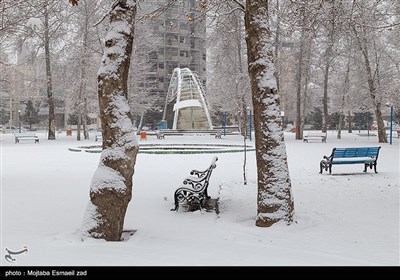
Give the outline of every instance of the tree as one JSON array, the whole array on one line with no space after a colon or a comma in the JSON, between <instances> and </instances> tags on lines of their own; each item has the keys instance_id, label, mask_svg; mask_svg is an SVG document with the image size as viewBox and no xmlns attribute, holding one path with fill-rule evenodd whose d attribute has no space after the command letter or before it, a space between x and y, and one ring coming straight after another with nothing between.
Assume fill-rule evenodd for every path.
<instances>
[{"instance_id":1,"label":"tree","mask_svg":"<svg viewBox=\"0 0 400 280\"><path fill-rule=\"evenodd\" d=\"M384 126L382 112L382 96L380 96L380 86L381 88L380 71L381 66L379 63L376 45L376 29L373 27L379 24L379 19L375 18L380 11L378 3L371 3L368 1L363 2L355 2L353 7L354 11L353 15L355 19L352 25L352 30L355 37L355 42L361 54L364 65L364 71L368 86L369 91L369 95L373 104L378 128L378 135L379 143L387 143L387 138Z\"/></svg>"},{"instance_id":2,"label":"tree","mask_svg":"<svg viewBox=\"0 0 400 280\"><path fill-rule=\"evenodd\" d=\"M48 140L55 140L56 127L55 108L55 100L53 86L53 66L54 50L59 49L63 42L62 38L65 34L63 28L69 15L66 7L67 3L59 0L55 1L45 0L30 0L22 2L24 6L22 8L24 13L31 16L26 24L27 28L25 28L27 37L37 46L37 52L38 54L43 47L44 53L39 53L44 56L45 72L45 77L44 82L47 95L47 103L49 112L48 123Z\"/></svg>"},{"instance_id":3,"label":"tree","mask_svg":"<svg viewBox=\"0 0 400 280\"><path fill-rule=\"evenodd\" d=\"M127 91L127 84L134 33L136 10L136 1L130 0L117 0L113 4L109 13L109 26L105 41L105 47L101 65L98 74L98 93L103 135L103 149L99 165L92 179L90 190L90 200L87 207L82 227L82 234L87 237L100 238L109 241L119 241L121 237L128 204L132 196L132 178L138 150L138 145L134 133L128 101Z\"/></svg>"},{"instance_id":4,"label":"tree","mask_svg":"<svg viewBox=\"0 0 400 280\"><path fill-rule=\"evenodd\" d=\"M31 100L28 100L26 110L25 108L25 113L23 117L23 120L29 124L30 131L32 129L32 125L38 123L39 121L38 109L35 109Z\"/></svg>"},{"instance_id":5,"label":"tree","mask_svg":"<svg viewBox=\"0 0 400 280\"><path fill-rule=\"evenodd\" d=\"M279 106L279 96L277 89L273 60L274 50L274 42L269 25L268 1L260 0L246 0L245 20L248 61L248 67L251 83L251 88L254 112L254 121L258 183L258 192L256 225L262 227L268 227L279 221L284 221L288 224L293 222L294 206L291 191L291 184L288 167Z\"/></svg>"}]
</instances>

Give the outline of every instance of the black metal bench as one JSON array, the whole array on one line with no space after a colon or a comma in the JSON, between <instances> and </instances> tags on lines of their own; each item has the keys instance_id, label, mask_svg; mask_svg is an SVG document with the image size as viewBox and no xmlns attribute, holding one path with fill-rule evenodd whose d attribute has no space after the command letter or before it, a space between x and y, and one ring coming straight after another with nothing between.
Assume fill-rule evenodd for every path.
<instances>
[{"instance_id":1,"label":"black metal bench","mask_svg":"<svg viewBox=\"0 0 400 280\"><path fill-rule=\"evenodd\" d=\"M381 147L360 147L358 148L333 148L332 154L328 157L329 156L324 156L322 161L320 163L320 173L322 174L323 170L328 171L328 168L331 175L332 165L339 164L364 164L364 172L367 172L367 168L370 167L370 169L374 168L375 173L378 173L376 169L378 156L379 155L379 151Z\"/></svg>"},{"instance_id":2,"label":"black metal bench","mask_svg":"<svg viewBox=\"0 0 400 280\"><path fill-rule=\"evenodd\" d=\"M327 135L327 133L321 132L308 132L303 138L303 142L307 142L307 143L311 140L315 140L322 141L322 143L326 143Z\"/></svg>"},{"instance_id":3,"label":"black metal bench","mask_svg":"<svg viewBox=\"0 0 400 280\"><path fill-rule=\"evenodd\" d=\"M39 143L39 139L38 136L35 135L35 133L15 133L14 135L15 139L15 143L19 143L22 140L34 140L35 143Z\"/></svg>"},{"instance_id":4,"label":"black metal bench","mask_svg":"<svg viewBox=\"0 0 400 280\"><path fill-rule=\"evenodd\" d=\"M209 168L203 171L193 170L189 173L194 177L189 177L184 180L183 183L185 185L177 189L174 194L174 199L175 207L170 211L178 211L180 204L185 204L192 208L195 207L196 209L200 208L204 208L205 200L210 199L207 191L209 184L210 177L213 171L216 167L216 162L219 158L214 157Z\"/></svg>"}]
</instances>

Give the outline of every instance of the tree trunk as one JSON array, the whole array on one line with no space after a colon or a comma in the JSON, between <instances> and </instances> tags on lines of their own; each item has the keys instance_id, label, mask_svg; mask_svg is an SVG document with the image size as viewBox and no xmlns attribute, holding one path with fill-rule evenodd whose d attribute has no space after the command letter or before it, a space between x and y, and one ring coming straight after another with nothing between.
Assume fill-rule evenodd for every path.
<instances>
[{"instance_id":1,"label":"tree trunk","mask_svg":"<svg viewBox=\"0 0 400 280\"><path fill-rule=\"evenodd\" d=\"M273 62L274 43L269 26L268 1L262 0L246 0L245 25L247 33L246 39L248 52L248 68L250 76L254 115L254 122L258 184L257 214L256 225L262 227L268 227L279 221L284 221L288 224L293 222L294 206L291 191L291 184L288 168L286 150L281 122L279 97L276 88L275 68Z\"/></svg>"},{"instance_id":2,"label":"tree trunk","mask_svg":"<svg viewBox=\"0 0 400 280\"><path fill-rule=\"evenodd\" d=\"M352 133L352 125L353 119L351 111L349 111L348 114L348 120L349 126L348 133Z\"/></svg>"},{"instance_id":3,"label":"tree trunk","mask_svg":"<svg viewBox=\"0 0 400 280\"><path fill-rule=\"evenodd\" d=\"M81 128L83 124L84 139L88 139L87 126L87 104L85 94L86 96L86 67L87 53L86 49L88 44L88 36L89 20L88 7L86 1L83 1L84 20L83 24L82 45L81 53L80 70L80 81L78 95L78 104L77 108L78 114L77 137L77 140L80 141L81 139Z\"/></svg>"},{"instance_id":4,"label":"tree trunk","mask_svg":"<svg viewBox=\"0 0 400 280\"><path fill-rule=\"evenodd\" d=\"M344 114L345 100L349 89L349 85L350 67L350 58L349 61L347 64L345 78L344 84L342 92L341 100L341 104L338 129L337 135L337 139L341 139L341 131L343 130L344 118L345 117Z\"/></svg>"},{"instance_id":5,"label":"tree trunk","mask_svg":"<svg viewBox=\"0 0 400 280\"><path fill-rule=\"evenodd\" d=\"M324 56L325 61L324 76L323 99L323 105L322 128L322 132L327 132L329 120L328 103L328 95L329 77L329 73L335 40L336 15L335 0L326 1L326 5L330 6L329 9L329 14L331 17L329 22L328 33L328 38L327 47Z\"/></svg>"},{"instance_id":6,"label":"tree trunk","mask_svg":"<svg viewBox=\"0 0 400 280\"><path fill-rule=\"evenodd\" d=\"M305 35L304 32L306 31L302 31L301 37L300 40L300 46L298 55L297 66L297 71L295 80L296 86L296 119L295 123L296 129L296 140L302 140L303 136L302 126L301 107L301 101L302 81L302 77L304 54Z\"/></svg>"},{"instance_id":7,"label":"tree trunk","mask_svg":"<svg viewBox=\"0 0 400 280\"><path fill-rule=\"evenodd\" d=\"M377 96L377 92L375 83L374 78L374 74L372 73L371 64L369 56L367 41L365 33L359 34L353 25L353 32L355 33L358 47L364 59L364 64L367 77L368 85L371 98L374 106L375 114L376 119L378 128L378 135L379 143L388 143L387 138L384 126L382 114L381 109L381 104Z\"/></svg>"},{"instance_id":8,"label":"tree trunk","mask_svg":"<svg viewBox=\"0 0 400 280\"><path fill-rule=\"evenodd\" d=\"M323 96L323 105L322 124L322 132L327 132L329 119L328 104L328 86L329 78L330 58L328 55L328 49L325 54L327 61L325 65L324 72L324 77Z\"/></svg>"},{"instance_id":9,"label":"tree trunk","mask_svg":"<svg viewBox=\"0 0 400 280\"><path fill-rule=\"evenodd\" d=\"M49 26L49 14L47 2L45 3L44 20L44 43L45 53L46 75L46 83L49 112L48 133L48 140L56 140L55 133L56 129L55 120L55 111L53 94L52 89L52 80L50 60L50 49Z\"/></svg>"},{"instance_id":10,"label":"tree trunk","mask_svg":"<svg viewBox=\"0 0 400 280\"><path fill-rule=\"evenodd\" d=\"M131 115L128 104L127 91L127 83L134 30L136 11L136 2L127 0L119 0L114 3L110 15L110 24L105 40L105 47L101 66L98 72L98 92L103 139L103 149L99 165L92 179L90 191L90 201L87 208L82 228L83 235L87 237L100 238L110 241L119 241L121 237L128 204L132 196L132 178L138 150L138 145L134 133L134 128L131 121Z\"/></svg>"}]
</instances>

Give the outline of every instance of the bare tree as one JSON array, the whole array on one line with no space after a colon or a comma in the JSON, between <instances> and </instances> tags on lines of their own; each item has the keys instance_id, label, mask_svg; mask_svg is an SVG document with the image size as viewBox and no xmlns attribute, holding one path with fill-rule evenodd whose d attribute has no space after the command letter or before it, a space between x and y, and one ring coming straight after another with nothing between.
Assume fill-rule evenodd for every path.
<instances>
[{"instance_id":1,"label":"bare tree","mask_svg":"<svg viewBox=\"0 0 400 280\"><path fill-rule=\"evenodd\" d=\"M376 25L380 23L374 18L376 10L379 8L378 3L362 2L356 2L355 0L353 7L353 16L360 21L353 22L352 26L352 30L355 36L355 42L362 56L365 69L365 73L370 95L374 108L378 129L378 135L379 143L387 143L387 137L385 132L382 114L382 105L381 97L379 93L379 85L380 81L379 70L380 65L375 58L375 68L372 60L374 57L373 53L376 52L375 44L375 29L370 24ZM368 17L372 20L367 22L368 11L373 14Z\"/></svg>"},{"instance_id":2,"label":"bare tree","mask_svg":"<svg viewBox=\"0 0 400 280\"><path fill-rule=\"evenodd\" d=\"M291 192L291 183L289 175L285 145L281 122L279 103L279 96L277 89L275 74L275 68L273 63L274 55L274 42L270 29L269 20L268 1L258 0L246 0L245 24L247 33L246 39L247 43L249 69L254 112L254 123L256 143L256 154L258 181L258 204L256 225L262 227L268 227L279 221L284 221L288 224L293 223L294 205Z\"/></svg>"}]
</instances>

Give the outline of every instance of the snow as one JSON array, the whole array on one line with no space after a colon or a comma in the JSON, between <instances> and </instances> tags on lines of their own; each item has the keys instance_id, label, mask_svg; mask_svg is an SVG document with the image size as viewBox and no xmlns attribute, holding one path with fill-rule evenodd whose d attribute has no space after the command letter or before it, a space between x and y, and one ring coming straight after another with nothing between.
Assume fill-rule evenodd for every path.
<instances>
[{"instance_id":1,"label":"snow","mask_svg":"<svg viewBox=\"0 0 400 280\"><path fill-rule=\"evenodd\" d=\"M120 20L121 21L110 22L109 30L106 35L105 40L109 46L104 49L104 53L102 59L102 64L98 71L97 75L102 76L106 79L113 79L117 80L118 76L117 72L121 65L127 58L125 54L125 50L128 44L125 34L131 34L132 25L126 21Z\"/></svg>"},{"instance_id":2,"label":"snow","mask_svg":"<svg viewBox=\"0 0 400 280\"><path fill-rule=\"evenodd\" d=\"M190 107L201 107L199 100L195 99L191 99L189 100L180 101L180 102L174 104L173 111L175 111L183 108Z\"/></svg>"},{"instance_id":3,"label":"snow","mask_svg":"<svg viewBox=\"0 0 400 280\"><path fill-rule=\"evenodd\" d=\"M126 191L125 180L123 176L117 171L109 167L102 165L100 165L97 170L96 170L92 180L90 188L92 193L93 192L97 192L104 189L113 189L117 191L122 193L122 192Z\"/></svg>"},{"instance_id":4,"label":"snow","mask_svg":"<svg viewBox=\"0 0 400 280\"><path fill-rule=\"evenodd\" d=\"M26 26L31 28L34 29L35 27L39 28L43 27L43 24L41 20L39 19L41 18L30 17L32 18L29 18L26 24Z\"/></svg>"},{"instance_id":5,"label":"snow","mask_svg":"<svg viewBox=\"0 0 400 280\"><path fill-rule=\"evenodd\" d=\"M26 266L47 265L110 266L127 266L160 265L164 266L191 265L265 266L282 265L399 265L399 138L393 138L393 145L377 143L377 137L361 137L343 132L341 140L335 139L334 132L328 131L327 143L306 143L294 140L294 133L285 133L287 152L295 205L295 222L288 227L283 221L268 228L255 227L257 191L255 155L253 151L247 154L247 169L248 185L243 185L243 153L220 153L210 181L209 194L214 198L219 196L220 214L202 211L190 213L172 211L174 190L179 187L192 169L202 170L208 167L215 154L170 154L166 155L138 154L134 177L133 196L128 209L124 229L138 230L129 240L122 242L108 242L89 238L82 241L79 232L84 214L96 213L95 209L85 212L86 208L96 207L89 203L89 187L100 158L100 154L70 152L69 147L95 144L94 139L77 142L75 137L60 135L56 141L47 141L44 133L38 132L40 143L36 144L30 141L18 144L14 143L12 134L1 134L1 257L0 265L10 265L4 258L5 250L18 251L27 244L29 253L15 256L17 265ZM334 165L333 175L319 174L319 163L323 156L331 153L333 147L357 147L382 145L378 160L378 175L370 170L363 174L363 164ZM170 136L158 141L155 136L149 135L147 143L205 144L209 143L242 144L244 139L239 136L226 136L218 140L211 136Z\"/></svg>"}]
</instances>

